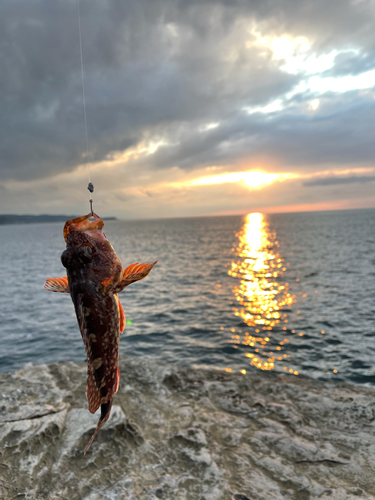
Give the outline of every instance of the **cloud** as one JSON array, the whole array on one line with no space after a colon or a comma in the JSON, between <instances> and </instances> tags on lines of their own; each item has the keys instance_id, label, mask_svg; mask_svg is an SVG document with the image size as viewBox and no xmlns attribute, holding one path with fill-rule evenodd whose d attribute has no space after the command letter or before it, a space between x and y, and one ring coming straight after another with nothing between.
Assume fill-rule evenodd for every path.
<instances>
[{"instance_id":1,"label":"cloud","mask_svg":"<svg viewBox=\"0 0 375 500\"><path fill-rule=\"evenodd\" d=\"M154 192L147 188L158 178L168 179L176 169L186 174L207 168L225 172L264 168L273 171L294 171L317 172L333 165L363 166L372 164L375 152L372 130L375 117L375 94L373 88L356 88L347 92L312 87L309 78L336 79L350 75L356 78L375 68L375 46L373 34L374 12L369 2L311 0L247 2L243 0L145 0L116 2L112 0L80 0L90 161L104 192L113 192L113 207L123 207L138 195L125 189L146 185L142 195L157 203ZM26 199L27 186L41 197L47 188L77 193L63 174L70 174L72 181L82 181L86 150L83 111L76 0L64 2L4 0L0 22L0 90L1 94L0 135L0 182L16 182L10 192ZM11 196L1 201L0 209L5 210L13 204ZM310 103L319 98L319 107L313 110ZM30 193L30 203L38 204Z\"/></svg>"},{"instance_id":2,"label":"cloud","mask_svg":"<svg viewBox=\"0 0 375 500\"><path fill-rule=\"evenodd\" d=\"M304 183L305 186L326 186L340 184L364 183L371 182L375 182L375 176L361 176L355 175L357 176L337 177L337 176L313 179L305 182Z\"/></svg>"},{"instance_id":3,"label":"cloud","mask_svg":"<svg viewBox=\"0 0 375 500\"><path fill-rule=\"evenodd\" d=\"M243 47L247 33L241 17L242 8L235 13L225 5L206 3L188 6L182 2L176 9L173 2L138 2L136 8L132 2L82 2L82 27L90 156L92 161L101 161L109 154L134 146L146 137L174 124L192 124L225 113L245 102L259 102L289 88L290 77L260 58L258 51L246 51ZM82 93L76 6L74 2L50 5L46 0L39 0L31 6L17 1L7 2L0 28L0 44L9 48L1 53L2 72L0 78L0 89L5 97L1 125L3 133L0 154L0 175L4 178L32 179L74 169L84 161L85 147L82 110ZM203 12L209 16L205 23L194 17ZM235 30L240 25L240 36Z\"/></svg>"},{"instance_id":4,"label":"cloud","mask_svg":"<svg viewBox=\"0 0 375 500\"><path fill-rule=\"evenodd\" d=\"M375 49L374 47L368 52L361 52L355 49L350 50L337 54L335 58L333 67L323 73L324 76L331 77L337 77L349 75L357 75L374 69L375 65Z\"/></svg>"}]
</instances>

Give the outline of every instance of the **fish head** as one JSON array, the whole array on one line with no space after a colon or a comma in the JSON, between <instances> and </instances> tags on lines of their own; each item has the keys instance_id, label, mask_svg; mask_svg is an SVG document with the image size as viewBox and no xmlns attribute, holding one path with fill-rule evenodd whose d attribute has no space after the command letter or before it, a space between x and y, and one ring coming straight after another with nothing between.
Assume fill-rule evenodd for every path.
<instances>
[{"instance_id":1,"label":"fish head","mask_svg":"<svg viewBox=\"0 0 375 500\"><path fill-rule=\"evenodd\" d=\"M65 224L63 233L67 246L61 257L62 264L68 270L68 274L70 285L79 284L79 285L86 284L100 288L105 291L111 290L121 277L122 271L122 264L113 247L103 232L104 222L98 215L91 213L87 215L69 220Z\"/></svg>"}]
</instances>

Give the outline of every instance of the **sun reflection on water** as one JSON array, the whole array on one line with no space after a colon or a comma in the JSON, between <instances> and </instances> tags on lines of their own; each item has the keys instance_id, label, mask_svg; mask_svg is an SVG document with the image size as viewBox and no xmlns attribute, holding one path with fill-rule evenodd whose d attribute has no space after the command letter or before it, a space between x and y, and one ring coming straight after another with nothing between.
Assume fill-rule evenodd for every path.
<instances>
[{"instance_id":1,"label":"sun reflection on water","mask_svg":"<svg viewBox=\"0 0 375 500\"><path fill-rule=\"evenodd\" d=\"M238 280L233 290L237 303L233 308L234 314L242 319L249 328L250 332L237 331L232 327L233 334L231 341L234 346L241 344L249 347L249 351L245 354L250 360L250 364L265 371L274 369L276 363L287 359L289 355L281 353L283 346L289 342L288 338L277 339L272 337L272 330L276 327L282 331L287 329L285 325L288 321L286 309L296 302L295 296L289 293L289 285L285 280L286 264L277 251L278 244L275 234L271 233L265 217L259 213L252 213L247 215L242 230L237 234L238 240L238 246L235 250L237 260L233 260L228 274ZM297 374L297 372L284 366L284 370Z\"/></svg>"}]
</instances>

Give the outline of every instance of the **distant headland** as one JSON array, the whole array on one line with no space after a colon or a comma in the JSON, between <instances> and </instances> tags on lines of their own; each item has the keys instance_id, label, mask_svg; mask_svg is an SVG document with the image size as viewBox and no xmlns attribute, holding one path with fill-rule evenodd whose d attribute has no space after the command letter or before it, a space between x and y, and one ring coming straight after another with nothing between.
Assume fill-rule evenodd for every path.
<instances>
[{"instance_id":1,"label":"distant headland","mask_svg":"<svg viewBox=\"0 0 375 500\"><path fill-rule=\"evenodd\" d=\"M41 215L28 215L0 214L0 225L11 224L25 224L34 223L57 222L65 222L65 221L76 217L77 216L57 215L49 215L45 214ZM117 217L103 217L102 219L106 221L113 220L117 220Z\"/></svg>"}]
</instances>

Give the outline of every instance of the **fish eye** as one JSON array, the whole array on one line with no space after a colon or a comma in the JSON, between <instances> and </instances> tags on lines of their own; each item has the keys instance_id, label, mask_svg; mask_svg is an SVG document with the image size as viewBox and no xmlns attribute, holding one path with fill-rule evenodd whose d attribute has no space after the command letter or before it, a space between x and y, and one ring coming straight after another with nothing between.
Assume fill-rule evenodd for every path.
<instances>
[{"instance_id":1,"label":"fish eye","mask_svg":"<svg viewBox=\"0 0 375 500\"><path fill-rule=\"evenodd\" d=\"M67 249L62 253L61 258L62 265L66 268L67 268L70 266L71 262L71 251L68 249Z\"/></svg>"}]
</instances>

